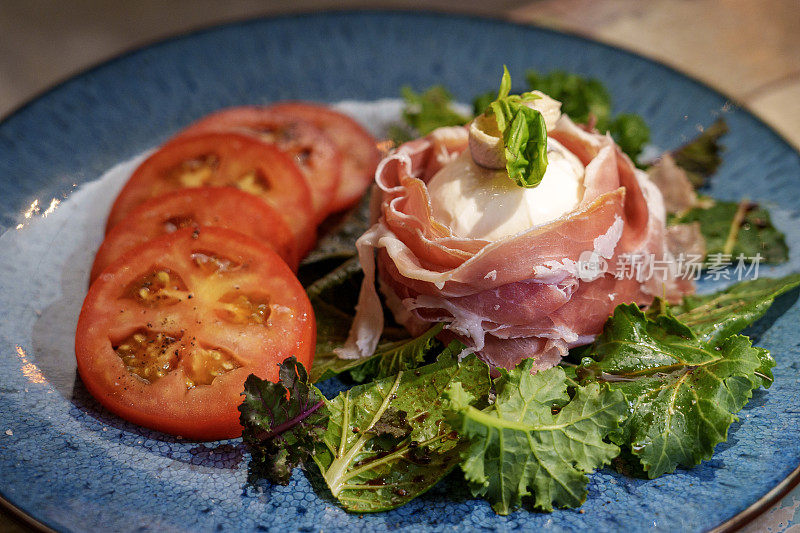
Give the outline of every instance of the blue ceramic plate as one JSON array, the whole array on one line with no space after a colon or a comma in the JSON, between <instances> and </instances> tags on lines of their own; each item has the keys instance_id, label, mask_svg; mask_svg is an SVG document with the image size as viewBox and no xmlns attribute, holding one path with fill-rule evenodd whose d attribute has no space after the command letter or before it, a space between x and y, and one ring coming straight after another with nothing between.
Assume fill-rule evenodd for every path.
<instances>
[{"instance_id":1,"label":"blue ceramic plate","mask_svg":"<svg viewBox=\"0 0 800 533\"><path fill-rule=\"evenodd\" d=\"M234 24L170 40L123 56L62 84L0 123L0 300L0 492L4 499L45 525L64 530L302 530L347 531L486 529L702 530L719 525L747 508L787 477L800 464L799 307L785 296L753 331L759 343L772 351L778 362L775 385L768 391L758 391L710 462L651 481L630 479L605 469L591 477L588 500L580 510L563 510L548 514L520 511L506 517L496 516L485 501L470 499L453 477L398 511L360 517L348 514L316 494L298 471L288 487L263 485L259 490L246 484L248 458L239 441L194 444L143 430L108 414L90 398L77 377L72 349L74 325L85 289L86 272L102 232L103 211L114 191L105 186L83 187L114 166L162 142L193 119L223 106L294 99L336 102L345 99L395 98L402 84L422 88L441 82L463 101L496 85L502 63L518 74L531 67L544 71L557 68L597 77L609 86L618 111L641 113L653 129L653 143L662 148L676 147L723 113L730 124L725 161L709 192L722 199L747 197L768 203L794 249L790 264L761 275L800 270L797 199L800 195L800 156L756 118L728 103L723 96L665 67L631 54L569 35L493 21L436 15L362 12L288 17ZM99 201L72 202L80 194L91 195Z\"/></svg>"}]
</instances>

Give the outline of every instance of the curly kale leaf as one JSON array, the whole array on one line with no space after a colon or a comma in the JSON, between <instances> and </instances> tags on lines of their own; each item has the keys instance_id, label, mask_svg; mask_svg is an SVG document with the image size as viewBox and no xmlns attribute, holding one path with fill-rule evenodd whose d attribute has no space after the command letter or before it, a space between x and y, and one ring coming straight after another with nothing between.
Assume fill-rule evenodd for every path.
<instances>
[{"instance_id":1,"label":"curly kale leaf","mask_svg":"<svg viewBox=\"0 0 800 533\"><path fill-rule=\"evenodd\" d=\"M614 390L623 392L631 413L619 430L611 435L612 441L626 448L637 458L650 479L672 472L680 465L690 467L710 458L716 445L726 440L728 428L737 418L735 414L750 400L753 390L764 384L763 371L774 365L765 350L752 347L749 338L739 335L705 341L699 339L689 327L679 321L666 310L645 314L635 305L619 305L602 332L577 370L582 383L606 383Z\"/></svg>"},{"instance_id":2,"label":"curly kale leaf","mask_svg":"<svg viewBox=\"0 0 800 533\"><path fill-rule=\"evenodd\" d=\"M327 425L328 413L321 394L309 381L305 368L293 356L280 363L278 383L263 380L252 374L245 380L244 401L239 407L241 424L243 428L243 440L249 449L252 457L251 466L256 475L280 484L287 484L293 468L307 462Z\"/></svg>"},{"instance_id":3,"label":"curly kale leaf","mask_svg":"<svg viewBox=\"0 0 800 533\"><path fill-rule=\"evenodd\" d=\"M521 505L523 497L532 496L534 508L552 512L553 507L577 507L586 499L587 474L608 463L620 453L618 447L605 441L607 435L616 429L625 416L627 406L622 394L595 383L577 388L571 400L566 391L571 383L560 366L531 375L533 361L527 360L513 370L501 372L501 377L496 381L497 397L493 404L481 411L472 405L474 397L456 382L448 391L450 416L457 431L469 440L469 447L462 454L462 469L474 495L486 498L497 513L505 515Z\"/></svg>"}]
</instances>

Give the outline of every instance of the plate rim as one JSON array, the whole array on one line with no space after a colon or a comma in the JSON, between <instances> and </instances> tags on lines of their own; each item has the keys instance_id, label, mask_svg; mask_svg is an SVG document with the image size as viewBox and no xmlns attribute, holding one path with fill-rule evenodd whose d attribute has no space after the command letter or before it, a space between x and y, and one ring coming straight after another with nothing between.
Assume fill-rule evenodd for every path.
<instances>
[{"instance_id":1,"label":"plate rim","mask_svg":"<svg viewBox=\"0 0 800 533\"><path fill-rule=\"evenodd\" d=\"M354 8L301 9L296 11L226 19L190 28L163 36L145 40L81 68L49 84L13 107L0 118L0 128L39 101L60 90L67 84L90 76L96 71L122 61L144 50L153 50L194 36L212 32L225 28L244 27L274 21L334 15L390 15L397 14L417 16L425 18L436 17L503 24L519 28L533 29L555 35L567 36L576 40L639 59L658 66L690 81L726 99L741 112L758 122L779 141L785 144L792 152L800 154L800 146L796 146L781 132L777 130L739 100L720 88L657 58L642 54L624 46L599 40L580 30L554 28L533 22L522 22L507 16L493 16L485 14L455 13L443 9L385 8ZM711 529L709 533L725 533L739 530L767 511L800 484L800 464L775 486L744 509ZM27 526L41 532L52 532L56 530L14 504L4 492L0 484L0 509Z\"/></svg>"},{"instance_id":2,"label":"plate rim","mask_svg":"<svg viewBox=\"0 0 800 533\"><path fill-rule=\"evenodd\" d=\"M12 523L17 523L22 526L30 528L37 531L48 533L55 533L55 530L26 512L14 504L1 494L0 495L0 510L5 512Z\"/></svg>"}]
</instances>

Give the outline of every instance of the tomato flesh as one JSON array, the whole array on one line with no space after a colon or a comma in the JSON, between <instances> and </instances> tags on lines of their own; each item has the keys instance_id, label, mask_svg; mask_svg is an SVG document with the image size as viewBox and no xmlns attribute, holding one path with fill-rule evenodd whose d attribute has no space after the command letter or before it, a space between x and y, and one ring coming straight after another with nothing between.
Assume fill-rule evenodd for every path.
<instances>
[{"instance_id":1,"label":"tomato flesh","mask_svg":"<svg viewBox=\"0 0 800 533\"><path fill-rule=\"evenodd\" d=\"M293 238L285 221L278 211L252 195L231 187L200 187L179 190L147 201L133 209L128 216L110 230L97 253L90 277L92 281L107 267L128 250L164 234L186 227L212 226L233 229L252 237L269 246L278 253L292 269L296 269L299 259Z\"/></svg>"},{"instance_id":2,"label":"tomato flesh","mask_svg":"<svg viewBox=\"0 0 800 533\"><path fill-rule=\"evenodd\" d=\"M180 133L179 137L194 135L210 132L242 132L254 135L264 142L273 143L280 149L291 156L305 178L310 188L314 209L318 222L332 212L331 207L341 179L342 158L336 144L321 129L307 121L290 114L259 106L243 106L225 109L208 115L191 125Z\"/></svg>"},{"instance_id":3,"label":"tomato flesh","mask_svg":"<svg viewBox=\"0 0 800 533\"><path fill-rule=\"evenodd\" d=\"M295 240L299 254L304 254L314 246L316 223L309 186L289 156L273 145L261 142L251 135L230 132L224 133L213 132L179 138L165 144L138 167L116 199L108 219L107 231L119 224L134 208L153 198L185 188L208 187L234 187L257 197L279 212Z\"/></svg>"},{"instance_id":4,"label":"tomato flesh","mask_svg":"<svg viewBox=\"0 0 800 533\"><path fill-rule=\"evenodd\" d=\"M81 311L76 332L76 356L80 375L90 393L112 412L138 425L191 439L208 440L237 437L241 432L237 413L245 378L252 373L269 380L278 379L278 363L293 355L308 368L312 365L315 340L315 323L312 309L304 290L285 263L268 247L242 234L218 227L185 228L143 244L120 257L92 284Z\"/></svg>"},{"instance_id":5,"label":"tomato flesh","mask_svg":"<svg viewBox=\"0 0 800 533\"><path fill-rule=\"evenodd\" d=\"M154 382L168 373L175 370L178 360L177 355L169 349L180 340L180 336L174 337L167 333L161 332L152 332L145 330L138 330L112 346L115 352L122 360L127 370L150 383Z\"/></svg>"},{"instance_id":6,"label":"tomato flesh","mask_svg":"<svg viewBox=\"0 0 800 533\"><path fill-rule=\"evenodd\" d=\"M268 110L287 114L309 122L321 129L338 147L342 155L342 173L335 197L331 203L331 211L338 211L354 205L363 195L366 190L373 181L380 155L375 139L357 122L348 116L325 106L296 102L286 102L268 106Z\"/></svg>"}]
</instances>

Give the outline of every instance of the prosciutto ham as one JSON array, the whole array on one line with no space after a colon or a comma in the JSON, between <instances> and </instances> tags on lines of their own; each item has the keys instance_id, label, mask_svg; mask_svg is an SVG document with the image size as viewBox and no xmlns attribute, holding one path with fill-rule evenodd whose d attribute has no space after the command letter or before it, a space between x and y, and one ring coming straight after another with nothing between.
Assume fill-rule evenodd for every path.
<instances>
[{"instance_id":1,"label":"prosciutto ham","mask_svg":"<svg viewBox=\"0 0 800 533\"><path fill-rule=\"evenodd\" d=\"M458 339L492 366L512 368L525 358L534 358L537 371L556 365L570 348L591 342L618 304L635 302L646 306L658 295L672 302L694 289L691 281L680 279L666 249L665 210L661 194L644 173L639 172L609 137L584 130L563 114L547 134L576 155L585 166L583 198L575 210L559 218L496 241L460 238L433 217L426 183L442 167L470 146L467 128L440 128L423 138L404 144L380 163L376 173L377 188L373 200L375 224L356 242L364 276L355 320L347 344L338 351L340 358L361 358L373 353L384 323L376 282L396 320L416 336L436 322L446 322L441 340Z\"/></svg>"}]
</instances>

